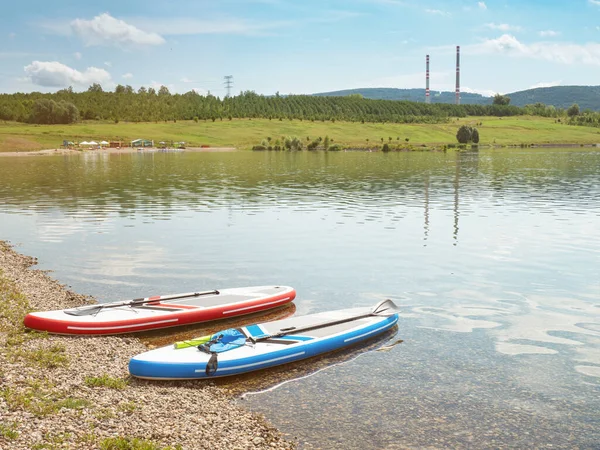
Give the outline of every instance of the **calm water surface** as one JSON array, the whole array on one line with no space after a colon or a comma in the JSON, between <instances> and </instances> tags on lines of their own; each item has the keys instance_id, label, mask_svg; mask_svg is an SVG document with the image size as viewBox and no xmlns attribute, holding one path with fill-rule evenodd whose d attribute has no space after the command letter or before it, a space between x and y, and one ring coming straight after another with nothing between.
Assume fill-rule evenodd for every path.
<instances>
[{"instance_id":1,"label":"calm water surface","mask_svg":"<svg viewBox=\"0 0 600 450\"><path fill-rule=\"evenodd\" d=\"M38 257L41 269L53 269L54 276L77 291L110 300L184 291L262 284L288 284L297 288L296 314L373 304L390 297L402 308L399 330L368 348L322 361L306 361L279 385L273 381L238 400L247 407L262 413L304 448L505 447L600 448L600 153L565 149L525 150L453 153L190 153L0 158L0 237L18 245L18 251ZM262 372L254 378L269 379L269 373Z\"/></svg>"}]
</instances>

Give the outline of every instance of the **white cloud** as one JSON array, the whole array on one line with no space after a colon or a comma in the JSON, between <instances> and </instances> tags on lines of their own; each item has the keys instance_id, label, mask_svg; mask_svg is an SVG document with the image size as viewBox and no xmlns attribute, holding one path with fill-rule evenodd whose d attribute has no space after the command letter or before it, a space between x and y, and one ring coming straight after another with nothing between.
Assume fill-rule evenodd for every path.
<instances>
[{"instance_id":1,"label":"white cloud","mask_svg":"<svg viewBox=\"0 0 600 450\"><path fill-rule=\"evenodd\" d=\"M502 24L488 23L484 25L486 26L485 27L493 30L506 31L520 31L522 27L518 26L515 26L507 24Z\"/></svg>"},{"instance_id":2,"label":"white cloud","mask_svg":"<svg viewBox=\"0 0 600 450\"><path fill-rule=\"evenodd\" d=\"M131 73L126 73L122 75L122 78L126 79L130 79L133 78L133 74Z\"/></svg>"},{"instance_id":3,"label":"white cloud","mask_svg":"<svg viewBox=\"0 0 600 450\"><path fill-rule=\"evenodd\" d=\"M164 86L172 93L176 92L175 86L172 84L165 84L154 81L151 81L150 85L146 87L151 88L153 88L158 94L158 92L162 86Z\"/></svg>"},{"instance_id":4,"label":"white cloud","mask_svg":"<svg viewBox=\"0 0 600 450\"><path fill-rule=\"evenodd\" d=\"M108 67L112 67L112 63L108 61L106 61L105 60L104 65Z\"/></svg>"},{"instance_id":5,"label":"white cloud","mask_svg":"<svg viewBox=\"0 0 600 450\"><path fill-rule=\"evenodd\" d=\"M168 36L179 35L227 34L232 35L247 35L252 36L264 34L266 31L281 28L291 27L295 23L291 20L255 22L243 19L232 18L224 19L205 20L185 17L177 18L156 18L142 17L129 20L133 23L147 27L162 35Z\"/></svg>"},{"instance_id":6,"label":"white cloud","mask_svg":"<svg viewBox=\"0 0 600 450\"><path fill-rule=\"evenodd\" d=\"M541 88L558 86L562 83L559 81L552 81L550 82L539 82L531 86L530 85L530 89L539 88Z\"/></svg>"},{"instance_id":7,"label":"white cloud","mask_svg":"<svg viewBox=\"0 0 600 450\"><path fill-rule=\"evenodd\" d=\"M498 38L485 40L481 43L467 46L464 47L464 51L471 54L502 54L512 57L523 57L532 58L565 64L575 64L600 65L600 43L575 44L569 43L539 42L528 44L522 43L515 37L508 34L504 34Z\"/></svg>"},{"instance_id":8,"label":"white cloud","mask_svg":"<svg viewBox=\"0 0 600 450\"><path fill-rule=\"evenodd\" d=\"M555 37L559 35L561 33L553 30L543 30L539 32L539 35L542 37Z\"/></svg>"},{"instance_id":9,"label":"white cloud","mask_svg":"<svg viewBox=\"0 0 600 450\"><path fill-rule=\"evenodd\" d=\"M483 1L479 1L478 3L478 7L483 10L486 10L487 9L487 5Z\"/></svg>"},{"instance_id":10,"label":"white cloud","mask_svg":"<svg viewBox=\"0 0 600 450\"><path fill-rule=\"evenodd\" d=\"M480 94L487 97L491 97L495 95L496 95L497 91L492 90L488 89L470 88L466 86L461 86L461 89L460 87L461 92L469 93Z\"/></svg>"},{"instance_id":11,"label":"white cloud","mask_svg":"<svg viewBox=\"0 0 600 450\"><path fill-rule=\"evenodd\" d=\"M33 61L30 65L23 67L28 80L37 85L47 87L65 87L73 85L82 86L87 86L95 83L106 84L111 82L111 75L103 69L92 67L87 68L83 73L56 61L47 62L37 61Z\"/></svg>"},{"instance_id":12,"label":"white cloud","mask_svg":"<svg viewBox=\"0 0 600 450\"><path fill-rule=\"evenodd\" d=\"M70 24L72 31L81 38L85 45L90 46L110 45L123 46L150 45L159 45L165 42L164 38L155 32L146 32L121 20L114 18L107 13L103 13L90 20L78 19L73 20Z\"/></svg>"},{"instance_id":13,"label":"white cloud","mask_svg":"<svg viewBox=\"0 0 600 450\"><path fill-rule=\"evenodd\" d=\"M80 60L82 58L82 54L80 52L76 52L72 55L78 60Z\"/></svg>"},{"instance_id":14,"label":"white cloud","mask_svg":"<svg viewBox=\"0 0 600 450\"><path fill-rule=\"evenodd\" d=\"M600 0L588 0L590 4L598 6L600 6Z\"/></svg>"},{"instance_id":15,"label":"white cloud","mask_svg":"<svg viewBox=\"0 0 600 450\"><path fill-rule=\"evenodd\" d=\"M445 16L449 16L452 15L448 12L437 9L425 9L425 12L429 14L440 15Z\"/></svg>"}]
</instances>

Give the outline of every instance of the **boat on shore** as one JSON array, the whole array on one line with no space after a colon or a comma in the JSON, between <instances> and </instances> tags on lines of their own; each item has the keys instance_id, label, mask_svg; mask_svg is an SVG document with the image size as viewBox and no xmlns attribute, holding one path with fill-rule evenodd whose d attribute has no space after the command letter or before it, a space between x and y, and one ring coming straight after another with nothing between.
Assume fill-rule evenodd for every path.
<instances>
[{"instance_id":1,"label":"boat on shore","mask_svg":"<svg viewBox=\"0 0 600 450\"><path fill-rule=\"evenodd\" d=\"M205 322L234 317L264 311L281 306L294 300L296 293L291 286L255 286L148 297L116 302L87 305L76 308L28 313L24 319L24 325L31 329L57 334L102 335L130 333Z\"/></svg>"},{"instance_id":2,"label":"boat on shore","mask_svg":"<svg viewBox=\"0 0 600 450\"><path fill-rule=\"evenodd\" d=\"M238 328L224 330L211 335L180 342L142 353L131 358L129 365L130 374L139 378L163 380L196 379L221 377L246 373L312 357L363 342L378 336L396 325L398 318L398 307L390 300L385 300L370 308L356 308L325 312L251 325Z\"/></svg>"}]
</instances>

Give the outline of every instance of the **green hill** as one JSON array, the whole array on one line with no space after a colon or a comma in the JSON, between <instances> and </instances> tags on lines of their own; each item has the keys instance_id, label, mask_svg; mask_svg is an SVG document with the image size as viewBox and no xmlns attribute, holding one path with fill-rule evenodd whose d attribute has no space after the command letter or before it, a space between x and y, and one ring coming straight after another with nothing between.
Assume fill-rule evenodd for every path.
<instances>
[{"instance_id":1,"label":"green hill","mask_svg":"<svg viewBox=\"0 0 600 450\"><path fill-rule=\"evenodd\" d=\"M511 98L511 105L518 106L524 106L528 104L542 103L566 109L576 102L582 111L588 109L600 112L600 86L556 86L552 87L536 88L506 94ZM317 96L347 96L353 94L359 94L368 99L404 100L419 102L424 102L425 96L425 89L370 88L359 88L355 89L343 90L313 94ZM492 103L492 98L478 94L468 93L461 93L461 103L484 105ZM455 92L442 92L432 91L431 96L432 103L455 103Z\"/></svg>"},{"instance_id":2,"label":"green hill","mask_svg":"<svg viewBox=\"0 0 600 450\"><path fill-rule=\"evenodd\" d=\"M329 96L333 97L346 96L354 94L359 94L368 99L400 100L418 102L424 102L425 96L425 90L418 88L408 89L386 88L360 88L356 89L352 89L312 94L316 96ZM467 93L461 93L461 103L466 104L474 104L483 105L492 103L491 98L483 96L479 94ZM455 92L449 92L431 91L431 103L455 103Z\"/></svg>"},{"instance_id":3,"label":"green hill","mask_svg":"<svg viewBox=\"0 0 600 450\"><path fill-rule=\"evenodd\" d=\"M596 111L600 111L600 86L556 86L554 87L536 88L507 94L511 99L511 105L522 106L527 104L542 103L560 108L569 108L573 103L577 103L582 111L588 109Z\"/></svg>"}]
</instances>

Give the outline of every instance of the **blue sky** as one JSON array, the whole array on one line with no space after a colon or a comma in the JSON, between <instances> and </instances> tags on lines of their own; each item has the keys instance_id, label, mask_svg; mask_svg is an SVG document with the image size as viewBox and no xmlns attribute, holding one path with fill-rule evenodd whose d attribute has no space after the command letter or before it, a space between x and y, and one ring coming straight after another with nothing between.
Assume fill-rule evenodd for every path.
<instances>
[{"instance_id":1,"label":"blue sky","mask_svg":"<svg viewBox=\"0 0 600 450\"><path fill-rule=\"evenodd\" d=\"M454 91L455 47L461 45L461 85L463 91L487 94L506 93L538 86L600 84L600 0L302 0L143 0L131 0L86 2L70 0L23 0L5 5L0 20L0 92L54 91L70 85L79 91L98 81L105 89L113 89L118 84L129 84L135 88L165 85L173 92L197 91L222 96L226 93L222 76L233 75L233 94L247 89L262 94L302 94L361 87L386 87L407 88L424 87L426 53L431 57L431 90Z\"/></svg>"}]
</instances>

